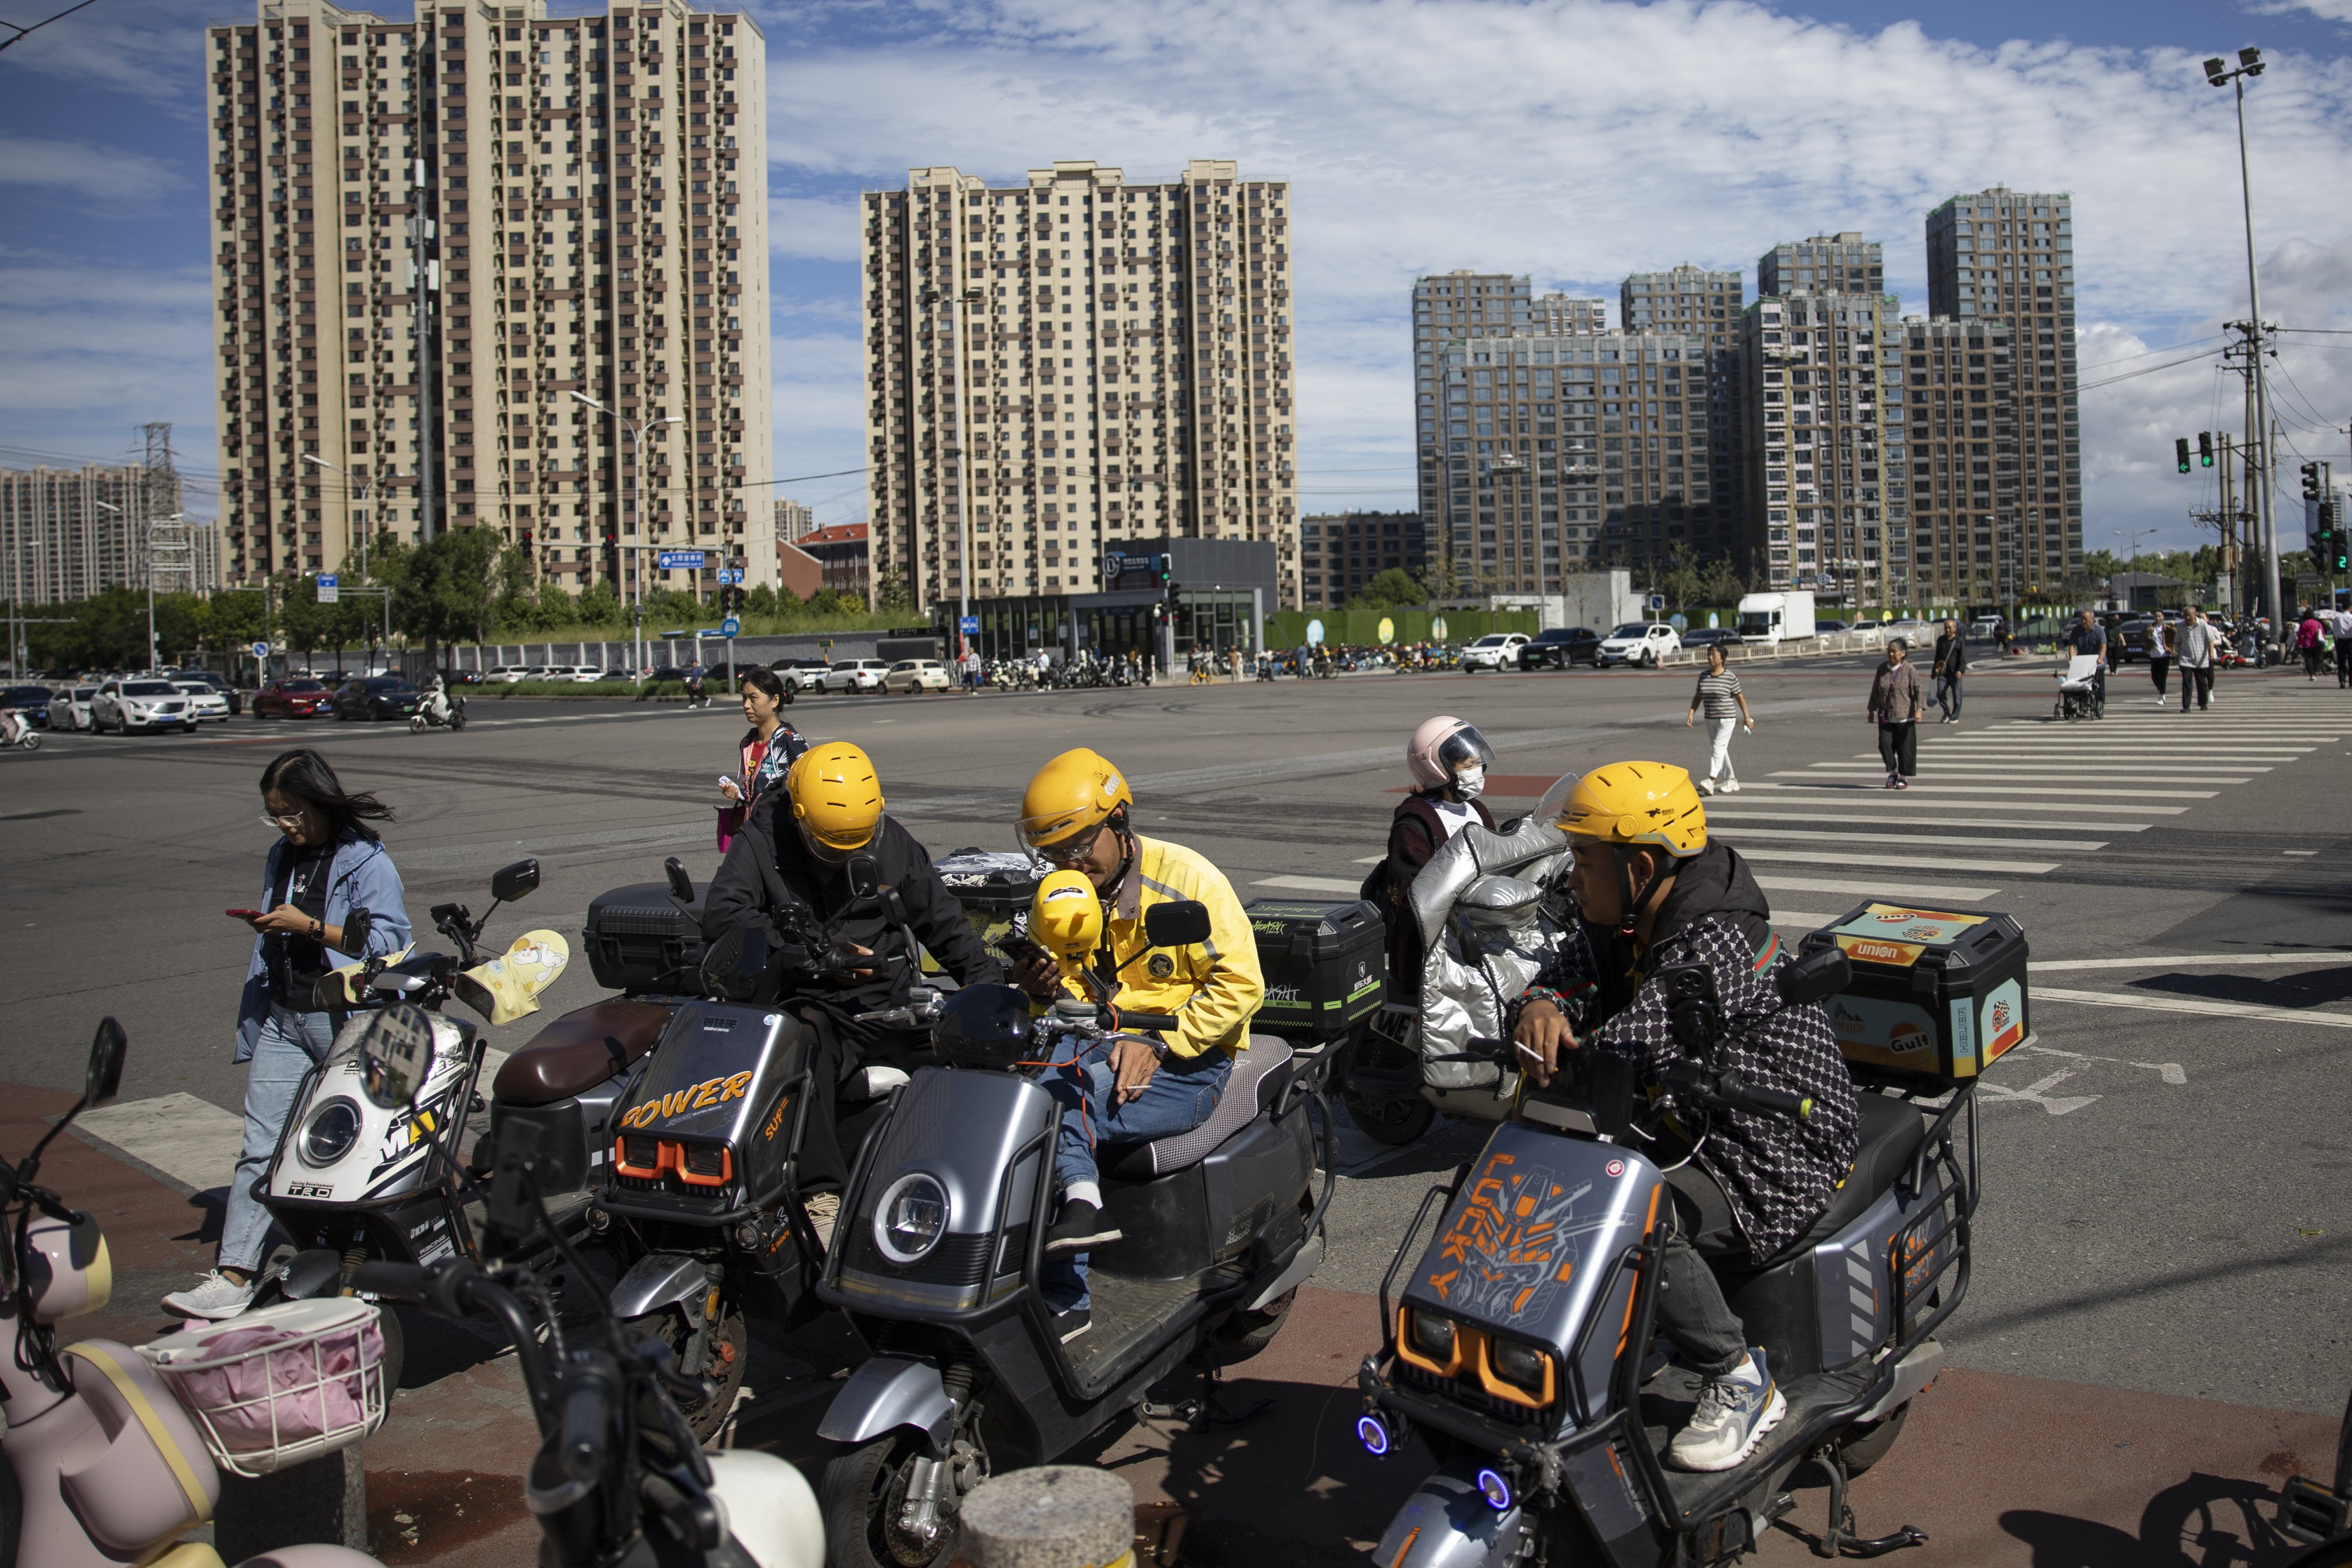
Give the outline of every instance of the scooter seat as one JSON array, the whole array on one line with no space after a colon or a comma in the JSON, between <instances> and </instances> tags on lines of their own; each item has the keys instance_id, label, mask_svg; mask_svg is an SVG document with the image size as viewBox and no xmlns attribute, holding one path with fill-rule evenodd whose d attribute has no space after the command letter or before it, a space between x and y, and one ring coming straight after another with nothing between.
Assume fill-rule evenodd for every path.
<instances>
[{"instance_id":1,"label":"scooter seat","mask_svg":"<svg viewBox=\"0 0 2352 1568\"><path fill-rule=\"evenodd\" d=\"M1809 1251L1858 1218L1903 1173L1924 1140L1927 1121L1919 1110L1905 1100L1866 1091L1857 1096L1860 1110L1857 1149L1853 1165L1829 1204L1804 1234L1765 1266L1770 1268Z\"/></svg>"},{"instance_id":2,"label":"scooter seat","mask_svg":"<svg viewBox=\"0 0 2352 1568\"><path fill-rule=\"evenodd\" d=\"M1248 1048L1236 1055L1223 1096L1207 1121L1192 1130L1146 1142L1103 1145L1097 1152L1098 1167L1116 1178L1148 1181L1194 1165L1278 1100L1293 1072L1293 1048L1273 1036L1252 1034Z\"/></svg>"},{"instance_id":3,"label":"scooter seat","mask_svg":"<svg viewBox=\"0 0 2352 1568\"><path fill-rule=\"evenodd\" d=\"M523 1107L548 1105L584 1092L650 1052L672 1015L669 1007L613 996L554 1018L502 1064L493 1083L493 1097L506 1104Z\"/></svg>"}]
</instances>

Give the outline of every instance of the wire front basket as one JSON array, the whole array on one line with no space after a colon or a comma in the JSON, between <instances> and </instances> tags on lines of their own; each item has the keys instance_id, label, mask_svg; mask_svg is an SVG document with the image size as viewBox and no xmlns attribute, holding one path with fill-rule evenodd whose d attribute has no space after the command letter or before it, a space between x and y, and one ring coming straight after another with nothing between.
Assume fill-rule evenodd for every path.
<instances>
[{"instance_id":1,"label":"wire front basket","mask_svg":"<svg viewBox=\"0 0 2352 1568\"><path fill-rule=\"evenodd\" d=\"M268 1474L348 1446L373 1433L384 1419L383 1340L376 1306L353 1297L286 1302L141 1345L138 1352L163 1375L195 1420L216 1463L225 1470L247 1478Z\"/></svg>"}]
</instances>

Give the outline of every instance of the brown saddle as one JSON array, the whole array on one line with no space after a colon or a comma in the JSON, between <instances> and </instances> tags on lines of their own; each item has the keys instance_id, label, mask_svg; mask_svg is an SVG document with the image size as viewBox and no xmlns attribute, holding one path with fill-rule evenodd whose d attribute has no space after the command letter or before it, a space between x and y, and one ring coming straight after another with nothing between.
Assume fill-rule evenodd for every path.
<instances>
[{"instance_id":1,"label":"brown saddle","mask_svg":"<svg viewBox=\"0 0 2352 1568\"><path fill-rule=\"evenodd\" d=\"M581 1094L646 1055L656 1042L673 1013L669 1006L613 996L556 1017L499 1067L492 1090L497 1100L514 1106L541 1106Z\"/></svg>"}]
</instances>

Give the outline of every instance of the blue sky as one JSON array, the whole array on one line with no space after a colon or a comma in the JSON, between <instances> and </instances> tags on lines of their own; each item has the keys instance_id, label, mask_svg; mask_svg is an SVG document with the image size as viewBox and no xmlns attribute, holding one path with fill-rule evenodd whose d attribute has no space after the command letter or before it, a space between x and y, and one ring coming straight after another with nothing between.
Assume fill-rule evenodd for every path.
<instances>
[{"instance_id":1,"label":"blue sky","mask_svg":"<svg viewBox=\"0 0 2352 1568\"><path fill-rule=\"evenodd\" d=\"M1686 261L1745 270L1775 242L1849 228L1885 241L1890 286L1925 311L1922 218L1945 195L1994 184L2075 193L2082 302L2084 431L2088 546L2122 548L2116 530L2158 528L2160 542L2189 543L2201 484L2171 472L2170 437L2237 421L2238 394L2205 362L2113 380L2215 345L2221 321L2244 313L2244 268L2229 95L2204 86L2196 61L2257 42L2273 64L2250 95L2266 314L2294 328L2351 330L2352 0L1979 1L1965 5L1595 0L1195 0L751 3L768 37L777 474L822 473L860 462L855 194L937 162L1003 181L1057 158L1091 157L1139 180L1169 178L1189 157L1228 157L1295 186L1303 499L1308 509L1412 504L1407 289L1415 274L1463 266L1530 273L1538 286L1614 297L1624 273ZM144 420L172 419L191 473L214 468L199 62L205 8L163 0L103 0L0 55L0 461L122 454ZM2298 331L2284 341L2278 401L2294 461L2326 456L2351 479L2352 337ZM788 488L834 522L863 516L862 487L842 479Z\"/></svg>"}]
</instances>

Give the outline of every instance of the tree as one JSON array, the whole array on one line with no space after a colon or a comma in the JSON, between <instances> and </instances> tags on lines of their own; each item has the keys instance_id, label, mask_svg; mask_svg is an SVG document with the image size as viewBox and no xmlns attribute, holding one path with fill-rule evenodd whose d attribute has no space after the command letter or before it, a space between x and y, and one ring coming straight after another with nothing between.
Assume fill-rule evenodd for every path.
<instances>
[{"instance_id":1,"label":"tree","mask_svg":"<svg viewBox=\"0 0 2352 1568\"><path fill-rule=\"evenodd\" d=\"M1662 572L1657 577L1657 591L1664 595L1669 606L1677 610L1698 601L1702 591L1703 574L1688 544L1679 543L1674 546Z\"/></svg>"},{"instance_id":2,"label":"tree","mask_svg":"<svg viewBox=\"0 0 2352 1568\"><path fill-rule=\"evenodd\" d=\"M1729 556L1719 555L1707 562L1699 574L1697 597L1701 603L1728 607L1734 605L1746 588L1740 574Z\"/></svg>"},{"instance_id":3,"label":"tree","mask_svg":"<svg viewBox=\"0 0 2352 1568\"><path fill-rule=\"evenodd\" d=\"M415 549L394 600L394 621L404 633L425 641L429 651L444 641L486 640L495 590L497 562L503 542L491 529L476 527L450 530Z\"/></svg>"},{"instance_id":4,"label":"tree","mask_svg":"<svg viewBox=\"0 0 2352 1568\"><path fill-rule=\"evenodd\" d=\"M600 579L591 584L583 591L573 607L578 622L586 626L603 627L623 624L626 611L610 581Z\"/></svg>"},{"instance_id":5,"label":"tree","mask_svg":"<svg viewBox=\"0 0 2352 1568\"><path fill-rule=\"evenodd\" d=\"M896 613L909 611L914 607L912 594L905 578L897 573L886 573L878 579L874 607L878 611Z\"/></svg>"},{"instance_id":6,"label":"tree","mask_svg":"<svg viewBox=\"0 0 2352 1568\"><path fill-rule=\"evenodd\" d=\"M778 613L778 600L776 592L772 586L763 584L751 587L744 596L742 610L744 615L764 618L772 618Z\"/></svg>"},{"instance_id":7,"label":"tree","mask_svg":"<svg viewBox=\"0 0 2352 1568\"><path fill-rule=\"evenodd\" d=\"M1381 572L1352 599L1350 607L1367 610L1386 609L1401 605L1415 605L1427 602L1421 584L1401 568L1392 567Z\"/></svg>"}]
</instances>

